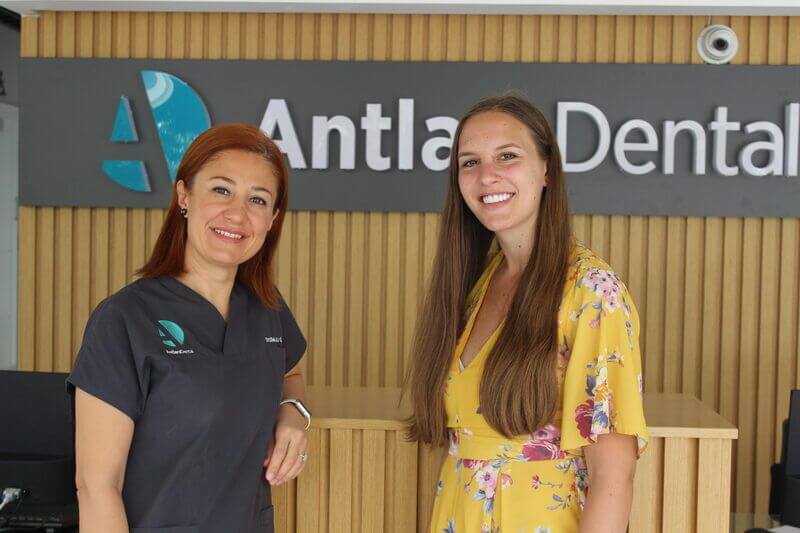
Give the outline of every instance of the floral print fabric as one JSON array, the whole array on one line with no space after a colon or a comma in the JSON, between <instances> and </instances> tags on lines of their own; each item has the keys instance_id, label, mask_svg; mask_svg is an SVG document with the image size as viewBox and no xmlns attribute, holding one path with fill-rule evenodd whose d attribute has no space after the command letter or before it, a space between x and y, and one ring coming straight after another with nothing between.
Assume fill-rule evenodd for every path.
<instances>
[{"instance_id":1,"label":"floral print fabric","mask_svg":"<svg viewBox=\"0 0 800 533\"><path fill-rule=\"evenodd\" d=\"M588 476L583 457L583 447L592 444L600 434L615 432L636 436L640 454L646 446L647 436L642 404L641 358L638 345L639 322L637 313L625 286L611 268L584 246L575 244L558 318L560 343L558 351L558 377L561 393L557 414L552 422L532 434L507 439L493 430L484 420L478 404L478 391L484 362L500 331L495 331L466 368L460 369L458 362L471 331L491 276L502 261L502 254L497 254L490 262L470 297L467 323L457 346L447 383L445 397L450 435L450 447L438 482L431 524L431 532L563 533L577 531L588 488Z\"/></svg>"}]
</instances>

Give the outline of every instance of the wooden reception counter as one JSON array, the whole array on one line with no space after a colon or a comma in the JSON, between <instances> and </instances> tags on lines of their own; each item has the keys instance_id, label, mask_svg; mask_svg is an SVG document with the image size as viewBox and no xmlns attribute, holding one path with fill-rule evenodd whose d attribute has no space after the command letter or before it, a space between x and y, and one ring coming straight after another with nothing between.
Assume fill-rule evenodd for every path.
<instances>
[{"instance_id":1,"label":"wooden reception counter","mask_svg":"<svg viewBox=\"0 0 800 533\"><path fill-rule=\"evenodd\" d=\"M298 480L273 490L277 532L320 533L378 532L397 533L425 531L444 450L434 450L404 440L402 419L409 409L398 406L399 389L309 387L308 401L315 418L309 433L310 447L308 465ZM732 442L738 435L738 429L693 396L678 394L645 394L645 412L651 439L648 448L638 463L630 528L631 533L656 532L729 532Z\"/></svg>"}]
</instances>

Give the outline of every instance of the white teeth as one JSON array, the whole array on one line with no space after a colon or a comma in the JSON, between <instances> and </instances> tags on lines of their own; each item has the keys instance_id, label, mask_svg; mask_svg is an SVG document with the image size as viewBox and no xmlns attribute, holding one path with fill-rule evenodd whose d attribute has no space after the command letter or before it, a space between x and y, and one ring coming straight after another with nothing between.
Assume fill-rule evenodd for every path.
<instances>
[{"instance_id":1,"label":"white teeth","mask_svg":"<svg viewBox=\"0 0 800 533\"><path fill-rule=\"evenodd\" d=\"M511 198L514 195L510 193L500 193L502 194L497 194L482 196L481 201L485 204L491 204L500 202L505 201Z\"/></svg>"},{"instance_id":2,"label":"white teeth","mask_svg":"<svg viewBox=\"0 0 800 533\"><path fill-rule=\"evenodd\" d=\"M237 234L228 232L220 229L214 229L215 232L220 235L227 237L227 238L240 239L243 237L241 234Z\"/></svg>"}]
</instances>

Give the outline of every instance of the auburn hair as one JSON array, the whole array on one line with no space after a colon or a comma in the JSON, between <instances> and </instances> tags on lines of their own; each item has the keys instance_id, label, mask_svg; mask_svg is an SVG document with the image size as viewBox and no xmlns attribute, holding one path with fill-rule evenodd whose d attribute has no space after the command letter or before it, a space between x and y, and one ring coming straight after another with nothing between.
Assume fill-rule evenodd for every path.
<instances>
[{"instance_id":1,"label":"auburn hair","mask_svg":"<svg viewBox=\"0 0 800 533\"><path fill-rule=\"evenodd\" d=\"M170 203L159 235L149 260L137 273L140 277L151 278L163 276L176 276L185 272L184 258L187 239L187 221L181 214L178 202L177 181L183 181L187 189L191 190L195 177L202 167L226 150L241 150L257 154L273 166L278 182L278 189L273 208L279 210L261 248L256 254L238 267L237 279L251 291L266 306L274 309L280 306L280 296L275 285L272 266L288 204L288 172L283 155L277 145L254 125L234 123L214 126L205 131L196 138L185 152L178 169Z\"/></svg>"},{"instance_id":2,"label":"auburn hair","mask_svg":"<svg viewBox=\"0 0 800 533\"><path fill-rule=\"evenodd\" d=\"M465 203L459 189L458 147L463 129L472 117L490 111L506 113L527 126L539 154L547 163L547 183L542 194L532 254L521 276L501 332L486 360L480 384L479 398L482 414L492 428L507 437L531 433L550 422L555 414L558 396L557 371L557 315L566 279L570 253L573 245L570 216L560 153L555 136L545 116L530 102L518 96L507 95L480 100L465 113L456 130L450 157L448 192L440 226L437 249L428 289L416 329L406 388L410 391L413 413L408 421L408 438L430 444L445 445L448 439L444 397L446 381L460 332L465 327L469 296L487 263L494 234L482 225Z\"/></svg>"}]
</instances>

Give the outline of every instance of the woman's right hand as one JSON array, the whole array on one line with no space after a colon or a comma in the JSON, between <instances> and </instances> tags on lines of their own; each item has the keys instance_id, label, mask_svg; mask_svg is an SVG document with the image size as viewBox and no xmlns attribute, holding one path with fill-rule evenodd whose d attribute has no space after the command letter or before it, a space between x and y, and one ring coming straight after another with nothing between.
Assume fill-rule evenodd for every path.
<instances>
[{"instance_id":1,"label":"woman's right hand","mask_svg":"<svg viewBox=\"0 0 800 533\"><path fill-rule=\"evenodd\" d=\"M135 423L126 415L117 409L77 387L75 393L76 434L75 441L76 465L76 483L78 496L80 528L81 533L127 533L129 529L121 495L128 455Z\"/></svg>"}]
</instances>

